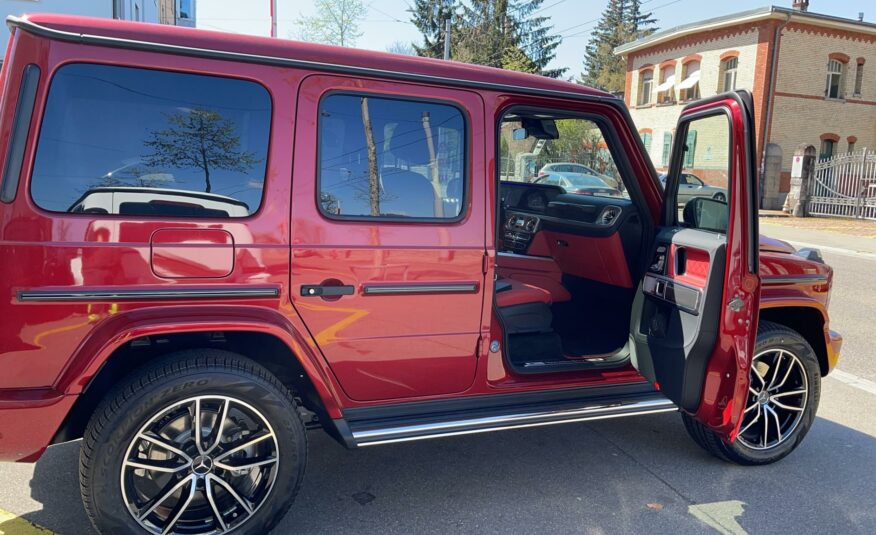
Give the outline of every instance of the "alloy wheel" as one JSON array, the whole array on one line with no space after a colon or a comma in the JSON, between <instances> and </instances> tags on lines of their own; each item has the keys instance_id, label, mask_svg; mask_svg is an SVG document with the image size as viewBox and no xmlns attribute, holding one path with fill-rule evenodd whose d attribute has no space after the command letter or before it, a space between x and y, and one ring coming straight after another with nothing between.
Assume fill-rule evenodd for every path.
<instances>
[{"instance_id":1,"label":"alloy wheel","mask_svg":"<svg viewBox=\"0 0 876 535\"><path fill-rule=\"evenodd\" d=\"M129 445L121 467L121 487L123 499L130 513L138 524L151 533L172 533L191 534L222 533L236 528L249 520L267 499L274 484L279 466L279 450L276 436L267 419L256 409L243 401L229 397L209 395L190 398L176 403L158 412L141 428Z\"/></svg>"},{"instance_id":2,"label":"alloy wheel","mask_svg":"<svg viewBox=\"0 0 876 535\"><path fill-rule=\"evenodd\" d=\"M809 399L809 388L807 375L802 361L793 353L785 349L769 349L756 355L752 361L749 394L741 427L737 437L740 442L752 450L766 450L774 448L788 440L803 418Z\"/></svg>"}]
</instances>

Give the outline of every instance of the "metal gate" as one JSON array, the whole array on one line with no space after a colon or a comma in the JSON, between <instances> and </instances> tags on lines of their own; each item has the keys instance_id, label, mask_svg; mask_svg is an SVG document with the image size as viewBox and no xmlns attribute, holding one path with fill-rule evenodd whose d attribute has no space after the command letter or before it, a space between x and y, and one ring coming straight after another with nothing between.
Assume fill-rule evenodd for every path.
<instances>
[{"instance_id":1,"label":"metal gate","mask_svg":"<svg viewBox=\"0 0 876 535\"><path fill-rule=\"evenodd\" d=\"M876 152L863 149L862 150L834 156L815 163L808 199L808 213L812 215L855 218L876 220Z\"/></svg>"}]
</instances>

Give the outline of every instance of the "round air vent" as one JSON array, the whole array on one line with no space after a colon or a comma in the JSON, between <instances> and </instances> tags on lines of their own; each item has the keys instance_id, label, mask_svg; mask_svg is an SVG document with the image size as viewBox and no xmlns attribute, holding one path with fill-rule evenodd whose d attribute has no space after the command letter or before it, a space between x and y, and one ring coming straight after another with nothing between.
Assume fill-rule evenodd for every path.
<instances>
[{"instance_id":1,"label":"round air vent","mask_svg":"<svg viewBox=\"0 0 876 535\"><path fill-rule=\"evenodd\" d=\"M621 209L616 206L606 206L600 214L597 220L598 224L608 226L613 224L621 213Z\"/></svg>"}]
</instances>

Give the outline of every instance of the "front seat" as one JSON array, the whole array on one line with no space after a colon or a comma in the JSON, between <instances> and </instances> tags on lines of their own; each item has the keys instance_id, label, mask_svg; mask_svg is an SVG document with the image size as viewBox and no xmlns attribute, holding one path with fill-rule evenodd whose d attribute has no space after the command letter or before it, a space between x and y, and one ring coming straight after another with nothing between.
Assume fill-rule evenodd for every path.
<instances>
[{"instance_id":1,"label":"front seat","mask_svg":"<svg viewBox=\"0 0 876 535\"><path fill-rule=\"evenodd\" d=\"M431 182L424 174L412 170L412 168L422 169L428 173L430 159L424 133L421 131L419 136L405 135L391 135L384 161L390 161L394 164L382 168L380 173L381 183L381 213L385 215L396 215L408 217L432 218L439 214L435 214L435 192Z\"/></svg>"}]
</instances>

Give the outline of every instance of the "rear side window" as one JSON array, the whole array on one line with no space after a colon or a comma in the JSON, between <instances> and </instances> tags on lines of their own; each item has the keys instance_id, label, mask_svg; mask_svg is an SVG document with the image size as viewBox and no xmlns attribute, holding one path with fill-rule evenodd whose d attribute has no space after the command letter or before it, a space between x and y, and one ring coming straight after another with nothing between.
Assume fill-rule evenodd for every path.
<instances>
[{"instance_id":1,"label":"rear side window","mask_svg":"<svg viewBox=\"0 0 876 535\"><path fill-rule=\"evenodd\" d=\"M254 82L208 76L90 64L70 64L59 69L53 78L40 134L31 183L31 195L38 206L49 211L134 216L210 217L214 218L245 217L256 212L262 201L270 127L271 101L267 90Z\"/></svg>"},{"instance_id":2,"label":"rear side window","mask_svg":"<svg viewBox=\"0 0 876 535\"><path fill-rule=\"evenodd\" d=\"M455 106L423 101L394 99L364 95L333 94L324 98L320 103L319 123L318 202L322 213L330 217L449 220L456 219L462 215L465 186L466 127L463 113Z\"/></svg>"}]
</instances>

